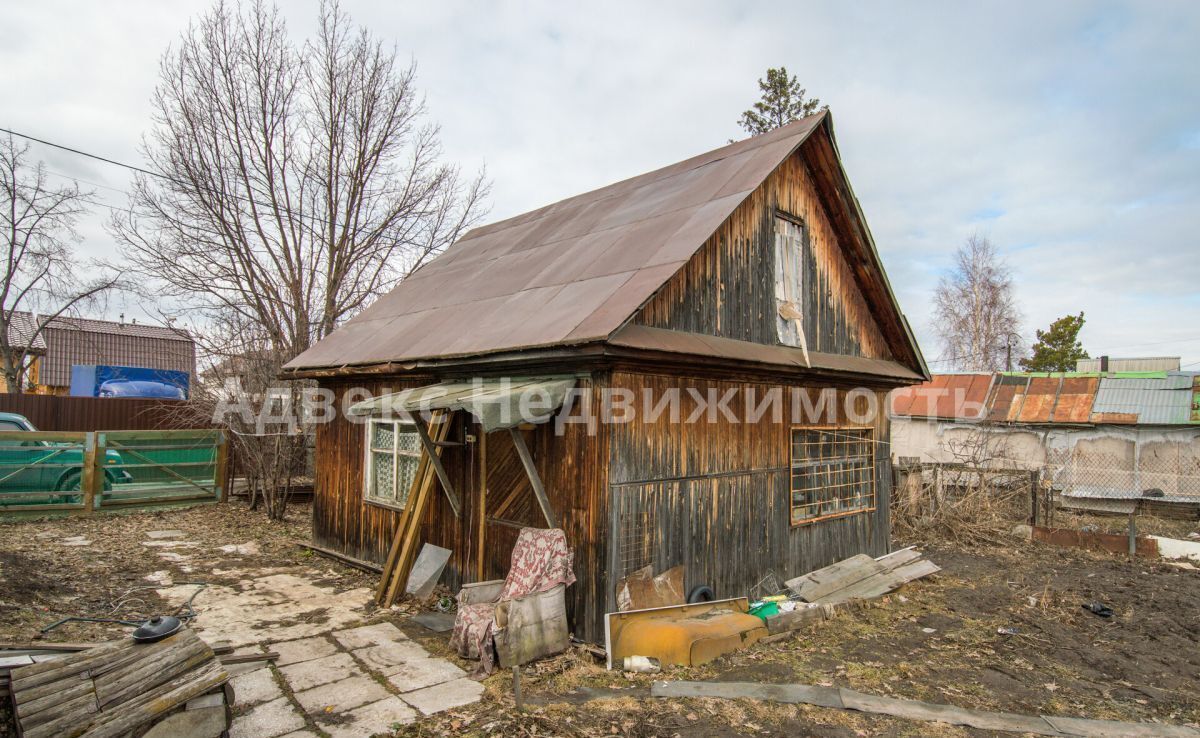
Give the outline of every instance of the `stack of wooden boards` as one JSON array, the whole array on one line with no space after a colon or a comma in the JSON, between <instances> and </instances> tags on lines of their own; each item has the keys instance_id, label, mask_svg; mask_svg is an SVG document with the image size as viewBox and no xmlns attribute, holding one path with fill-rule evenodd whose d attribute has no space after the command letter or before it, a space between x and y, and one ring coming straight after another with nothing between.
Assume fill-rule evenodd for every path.
<instances>
[{"instance_id":1,"label":"stack of wooden boards","mask_svg":"<svg viewBox=\"0 0 1200 738\"><path fill-rule=\"evenodd\" d=\"M770 633L775 634L795 629L805 623L831 617L839 610L863 601L880 597L909 582L941 571L940 567L925 558L913 546L876 558L861 554L787 581L785 585L795 598L802 601L791 611L768 617L766 623Z\"/></svg>"},{"instance_id":2,"label":"stack of wooden boards","mask_svg":"<svg viewBox=\"0 0 1200 738\"><path fill-rule=\"evenodd\" d=\"M788 589L805 602L820 604L834 604L854 599L872 599L888 593L911 581L942 570L930 561L922 558L922 554L914 548L909 547L875 559L863 554L857 555L786 582Z\"/></svg>"},{"instance_id":3,"label":"stack of wooden boards","mask_svg":"<svg viewBox=\"0 0 1200 738\"><path fill-rule=\"evenodd\" d=\"M157 643L139 644L129 638L104 643L56 658L10 669L10 689L19 730L23 738L77 737L100 738L123 736L143 726L162 720L193 700L213 692L221 693L220 698L202 706L206 710L220 708L222 721L227 728L232 696L223 692L230 675L208 645L187 628Z\"/></svg>"}]
</instances>

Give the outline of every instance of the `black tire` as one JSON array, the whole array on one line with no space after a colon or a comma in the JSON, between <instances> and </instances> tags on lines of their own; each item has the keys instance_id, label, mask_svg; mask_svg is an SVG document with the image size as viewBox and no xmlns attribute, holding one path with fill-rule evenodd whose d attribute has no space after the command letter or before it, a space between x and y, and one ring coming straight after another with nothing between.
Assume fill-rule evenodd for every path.
<instances>
[{"instance_id":1,"label":"black tire","mask_svg":"<svg viewBox=\"0 0 1200 738\"><path fill-rule=\"evenodd\" d=\"M687 604L693 604L705 602L710 602L716 599L715 594L711 587L704 585L697 585L690 590L687 597Z\"/></svg>"}]
</instances>

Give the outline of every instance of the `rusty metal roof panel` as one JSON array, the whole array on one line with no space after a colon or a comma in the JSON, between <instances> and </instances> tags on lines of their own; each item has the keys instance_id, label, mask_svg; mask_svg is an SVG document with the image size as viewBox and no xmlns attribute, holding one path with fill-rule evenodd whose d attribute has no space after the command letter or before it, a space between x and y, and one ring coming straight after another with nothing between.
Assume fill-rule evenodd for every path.
<instances>
[{"instance_id":1,"label":"rusty metal roof panel","mask_svg":"<svg viewBox=\"0 0 1200 738\"><path fill-rule=\"evenodd\" d=\"M621 326L704 242L748 195L826 120L822 113L673 165L474 230L332 334L290 362L286 369L337 367L476 354L605 339Z\"/></svg>"},{"instance_id":2,"label":"rusty metal roof panel","mask_svg":"<svg viewBox=\"0 0 1200 738\"><path fill-rule=\"evenodd\" d=\"M993 375L987 373L972 373L968 374L937 374L928 382L895 391L893 395L893 413L899 415L961 420L977 420L985 410Z\"/></svg>"},{"instance_id":3,"label":"rusty metal roof panel","mask_svg":"<svg viewBox=\"0 0 1200 738\"><path fill-rule=\"evenodd\" d=\"M1099 384L1099 377L1064 377L1061 383L1057 401L1052 413L1051 420L1056 423L1089 423L1092 410Z\"/></svg>"}]
</instances>

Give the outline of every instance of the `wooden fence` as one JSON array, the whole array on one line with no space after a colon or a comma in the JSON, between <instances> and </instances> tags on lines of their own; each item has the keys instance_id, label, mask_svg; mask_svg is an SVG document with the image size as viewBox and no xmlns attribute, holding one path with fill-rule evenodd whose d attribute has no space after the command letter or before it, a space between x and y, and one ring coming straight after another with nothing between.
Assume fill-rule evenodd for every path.
<instances>
[{"instance_id":1,"label":"wooden fence","mask_svg":"<svg viewBox=\"0 0 1200 738\"><path fill-rule=\"evenodd\" d=\"M16 413L24 416L38 429L44 431L87 432L101 429L114 430L155 430L180 427L180 420L188 401L155 399L79 397L27 394L0 393L0 412ZM185 423L184 427L212 427L211 423Z\"/></svg>"},{"instance_id":2,"label":"wooden fence","mask_svg":"<svg viewBox=\"0 0 1200 738\"><path fill-rule=\"evenodd\" d=\"M189 430L68 432L54 431L0 431L0 519L49 515L91 515L98 511L137 509L223 501L227 494L228 443L223 431L193 428Z\"/></svg>"}]
</instances>

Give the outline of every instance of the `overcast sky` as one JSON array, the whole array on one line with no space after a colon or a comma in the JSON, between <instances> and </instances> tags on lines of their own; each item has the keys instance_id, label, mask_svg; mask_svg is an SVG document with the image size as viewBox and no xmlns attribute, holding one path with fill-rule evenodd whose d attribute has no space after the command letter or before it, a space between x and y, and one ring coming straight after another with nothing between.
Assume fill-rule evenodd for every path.
<instances>
[{"instance_id":1,"label":"overcast sky","mask_svg":"<svg viewBox=\"0 0 1200 738\"><path fill-rule=\"evenodd\" d=\"M957 245L975 231L993 239L1014 271L1027 334L1064 314L1086 311L1083 345L1094 355L1178 355L1195 370L1200 364L1200 2L773 3L535 3L379 2L342 0L352 17L417 61L420 81L449 158L470 172L485 165L493 184L490 220L506 217L703 152L742 135L735 120L757 97L756 79L770 66L784 65L833 111L840 149L898 295L934 370L946 368L929 323L931 293ZM159 56L207 2L64 2L7 2L0 27L0 125L132 163L142 163L137 146L148 124ZM81 177L106 204L124 205L125 171L39 146L37 153L57 176ZM110 255L114 245L102 226L109 211L99 206L83 227L87 254ZM293 32L307 35L315 19L316 2L286 2L283 6ZM144 299L134 296L110 305L110 316L144 314Z\"/></svg>"}]
</instances>

